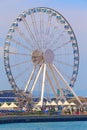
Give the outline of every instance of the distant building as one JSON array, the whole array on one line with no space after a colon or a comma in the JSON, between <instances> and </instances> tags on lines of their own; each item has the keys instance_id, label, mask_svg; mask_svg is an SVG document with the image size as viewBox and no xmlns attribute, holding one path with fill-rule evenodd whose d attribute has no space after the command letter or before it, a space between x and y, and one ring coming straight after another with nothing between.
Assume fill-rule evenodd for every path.
<instances>
[{"instance_id":1,"label":"distant building","mask_svg":"<svg viewBox=\"0 0 87 130\"><path fill-rule=\"evenodd\" d=\"M5 91L0 91L0 103L5 102L15 102L17 100L15 100L17 96L16 95L14 91L12 90L3 90Z\"/></svg>"}]
</instances>

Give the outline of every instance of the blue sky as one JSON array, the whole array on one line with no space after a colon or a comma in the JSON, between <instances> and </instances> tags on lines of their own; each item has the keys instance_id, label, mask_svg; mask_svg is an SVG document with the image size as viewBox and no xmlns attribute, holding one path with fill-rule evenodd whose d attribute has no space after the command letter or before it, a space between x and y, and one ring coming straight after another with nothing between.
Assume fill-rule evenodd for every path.
<instances>
[{"instance_id":1,"label":"blue sky","mask_svg":"<svg viewBox=\"0 0 87 130\"><path fill-rule=\"evenodd\" d=\"M6 75L5 72L4 68L3 55L3 48L6 35L11 24L18 15L22 12L30 8L37 7L49 7L54 9L61 13L69 22L73 29L77 38L79 48L80 56L80 61L79 72L76 83L75 84L74 91L79 95L87 96L87 1L85 0L25 0L1 0L0 3L0 90L6 89L10 89L11 88Z\"/></svg>"}]
</instances>

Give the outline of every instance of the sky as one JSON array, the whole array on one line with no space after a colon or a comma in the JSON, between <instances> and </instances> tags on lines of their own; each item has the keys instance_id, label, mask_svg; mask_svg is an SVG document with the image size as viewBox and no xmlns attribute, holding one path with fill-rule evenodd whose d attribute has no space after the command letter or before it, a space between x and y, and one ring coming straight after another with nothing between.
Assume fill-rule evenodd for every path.
<instances>
[{"instance_id":1,"label":"sky","mask_svg":"<svg viewBox=\"0 0 87 130\"><path fill-rule=\"evenodd\" d=\"M5 90L11 89L11 87L9 83L5 72L4 65L3 51L6 34L8 31L10 26L17 16L24 11L25 11L30 8L39 7L48 7L52 8L56 10L64 16L68 21L72 27L75 33L78 43L79 50L80 56L79 72L78 75L74 88L74 92L75 91L77 95L84 96L86 96L87 98L87 0L0 0L0 90Z\"/></svg>"}]
</instances>

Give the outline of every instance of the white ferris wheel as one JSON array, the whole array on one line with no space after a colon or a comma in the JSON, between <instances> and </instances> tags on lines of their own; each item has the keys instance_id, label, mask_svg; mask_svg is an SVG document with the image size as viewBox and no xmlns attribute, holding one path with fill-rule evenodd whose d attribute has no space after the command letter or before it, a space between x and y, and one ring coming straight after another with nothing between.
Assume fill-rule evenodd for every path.
<instances>
[{"instance_id":1,"label":"white ferris wheel","mask_svg":"<svg viewBox=\"0 0 87 130\"><path fill-rule=\"evenodd\" d=\"M58 12L50 8L44 7L38 7L36 8L30 9L26 11L25 11L17 17L10 27L6 37L4 49L4 61L6 73L9 81L13 89L17 91L22 90L22 93L27 93L27 92L34 97L39 97L41 101L42 105L43 105L43 101L44 97L49 98L54 97L58 100L59 96L57 92L59 90L61 98L65 98L64 94L64 90L68 90L67 91L72 93L77 99L80 102L78 98L72 89L76 80L78 72L79 64L79 52L76 38L72 28L71 27L67 20Z\"/></svg>"}]
</instances>

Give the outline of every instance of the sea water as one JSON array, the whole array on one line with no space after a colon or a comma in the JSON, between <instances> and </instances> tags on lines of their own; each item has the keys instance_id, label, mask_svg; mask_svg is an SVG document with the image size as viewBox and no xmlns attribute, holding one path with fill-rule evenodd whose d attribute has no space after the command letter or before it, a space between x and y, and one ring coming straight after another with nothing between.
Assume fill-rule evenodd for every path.
<instances>
[{"instance_id":1,"label":"sea water","mask_svg":"<svg viewBox=\"0 0 87 130\"><path fill-rule=\"evenodd\" d=\"M87 130L87 121L78 121L76 122L53 122L39 123L19 123L5 124L0 124L0 130Z\"/></svg>"}]
</instances>

